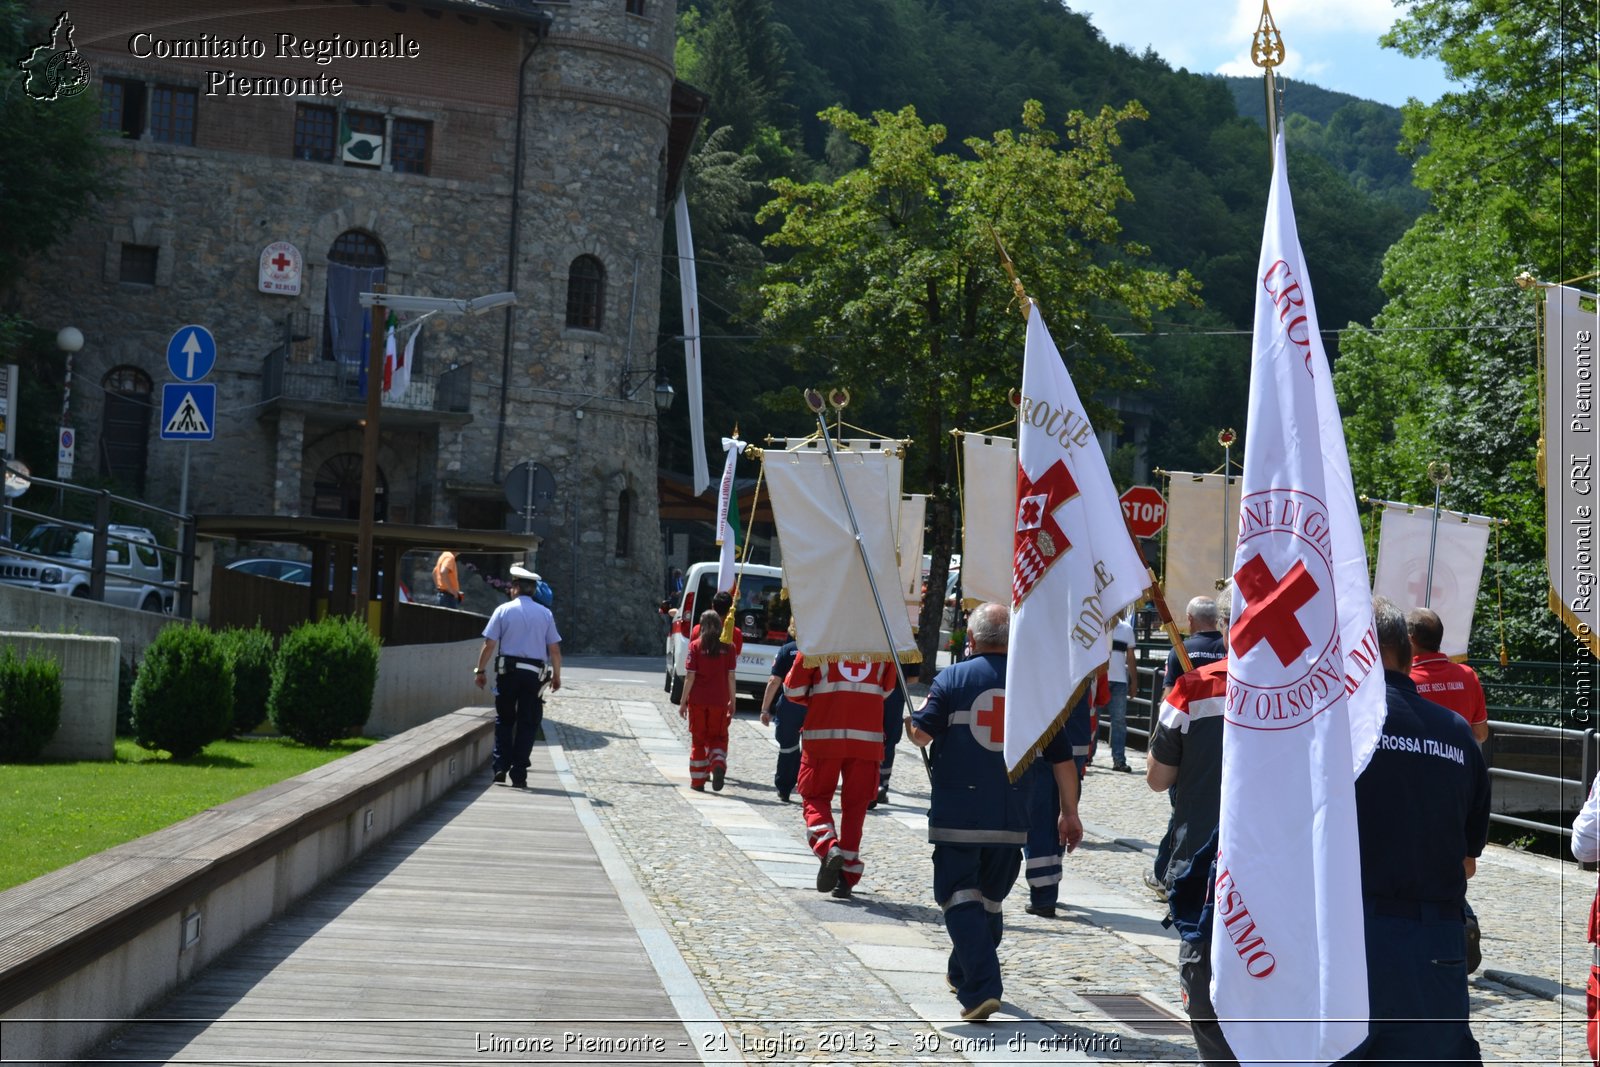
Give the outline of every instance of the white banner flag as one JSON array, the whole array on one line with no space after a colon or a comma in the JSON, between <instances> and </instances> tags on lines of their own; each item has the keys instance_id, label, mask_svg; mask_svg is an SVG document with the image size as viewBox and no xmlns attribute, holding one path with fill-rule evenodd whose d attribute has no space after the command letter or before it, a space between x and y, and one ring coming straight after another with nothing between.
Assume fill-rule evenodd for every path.
<instances>
[{"instance_id":1,"label":"white banner flag","mask_svg":"<svg viewBox=\"0 0 1600 1067\"><path fill-rule=\"evenodd\" d=\"M1346 612L1372 628L1364 555L1342 433L1294 219L1280 131L1259 267L1243 481L1235 562L1212 957L1214 1006L1240 1064L1283 1062L1328 1064L1364 1040L1368 1007L1360 858L1355 805L1351 715L1345 687L1376 679L1382 697L1377 648L1357 650L1365 669L1350 679L1341 634L1352 630ZM1346 598L1346 576L1360 582L1354 602Z\"/></svg>"},{"instance_id":2,"label":"white banner flag","mask_svg":"<svg viewBox=\"0 0 1600 1067\"><path fill-rule=\"evenodd\" d=\"M709 474L705 451L700 323L695 259L685 192L681 187L675 206L675 215L684 339L693 472L693 493L698 498L709 486Z\"/></svg>"},{"instance_id":3,"label":"white banner flag","mask_svg":"<svg viewBox=\"0 0 1600 1067\"><path fill-rule=\"evenodd\" d=\"M901 494L897 526L900 588L901 596L913 629L917 626L923 594L923 580L921 562L926 520L926 494Z\"/></svg>"},{"instance_id":4,"label":"white banner flag","mask_svg":"<svg viewBox=\"0 0 1600 1067\"><path fill-rule=\"evenodd\" d=\"M730 511L737 508L735 489L735 473L737 458L746 446L745 442L735 437L721 439L726 455L724 469L719 485L716 524L716 541L720 548L717 591L727 591L732 589L735 581L737 539L735 523L730 523Z\"/></svg>"},{"instance_id":5,"label":"white banner flag","mask_svg":"<svg viewBox=\"0 0 1600 1067\"><path fill-rule=\"evenodd\" d=\"M1015 535L1017 451L1015 439L965 433L962 437L962 509L963 529L960 585L964 601L1006 603L1010 600Z\"/></svg>"},{"instance_id":6,"label":"white banner flag","mask_svg":"<svg viewBox=\"0 0 1600 1067\"><path fill-rule=\"evenodd\" d=\"M1594 502L1596 342L1600 337L1600 310L1596 296L1568 286L1546 288L1543 314L1545 375L1544 433L1547 565L1550 584L1549 607L1594 655L1600 655L1600 571L1597 567Z\"/></svg>"},{"instance_id":7,"label":"white banner flag","mask_svg":"<svg viewBox=\"0 0 1600 1067\"><path fill-rule=\"evenodd\" d=\"M1023 371L1013 543L1012 611L1005 692L1003 749L1008 769L1014 777L1028 763L1036 747L1063 723L1073 701L1093 673L1106 664L1110 647L1105 635L1119 611L1139 598L1148 586L1147 565L1127 532L1118 498L1097 437L1037 305L1029 313Z\"/></svg>"},{"instance_id":8,"label":"white banner flag","mask_svg":"<svg viewBox=\"0 0 1600 1067\"><path fill-rule=\"evenodd\" d=\"M1217 597L1218 583L1230 576L1238 530L1239 476L1226 478L1220 473L1204 473L1170 472L1166 496L1168 504L1163 592L1181 627L1186 604L1195 596Z\"/></svg>"},{"instance_id":9,"label":"white banner flag","mask_svg":"<svg viewBox=\"0 0 1600 1067\"><path fill-rule=\"evenodd\" d=\"M1441 509L1436 532L1432 507L1383 502L1374 593L1390 598L1403 611L1425 606L1436 612L1445 626L1440 652L1457 661L1466 657L1492 518ZM1432 583L1429 591L1430 547L1432 556Z\"/></svg>"},{"instance_id":10,"label":"white banner flag","mask_svg":"<svg viewBox=\"0 0 1600 1067\"><path fill-rule=\"evenodd\" d=\"M784 561L799 648L808 666L829 658L919 661L907 614L895 608L899 574L892 531L898 506L898 460L886 451L837 451L837 465L847 487L872 571L870 585L836 475L827 453L820 448L782 451L770 447L763 452L763 466ZM873 594L874 585L883 602L893 646L891 651Z\"/></svg>"}]
</instances>

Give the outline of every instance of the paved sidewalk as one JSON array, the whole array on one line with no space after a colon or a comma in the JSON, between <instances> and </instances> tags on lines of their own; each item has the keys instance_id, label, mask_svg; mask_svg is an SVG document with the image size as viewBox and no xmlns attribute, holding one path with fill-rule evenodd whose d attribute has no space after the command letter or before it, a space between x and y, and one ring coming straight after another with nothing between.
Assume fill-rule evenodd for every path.
<instances>
[{"instance_id":1,"label":"paved sidewalk","mask_svg":"<svg viewBox=\"0 0 1600 1067\"><path fill-rule=\"evenodd\" d=\"M1006 902L1005 1007L986 1025L964 1024L942 978L949 945L933 898L925 819L928 781L915 747L901 746L889 803L869 814L863 847L866 876L851 902L816 893L799 804L780 804L771 784L776 751L769 732L746 710L732 726L728 785L721 794L688 790L686 731L657 685L575 669L546 710L550 746L537 749L530 791L491 786L484 771L106 1047L106 1057L161 1062L442 1063L694 1060L744 1063L1193 1062L1194 1053L1178 1000L1175 939L1158 924L1164 910L1142 883L1166 819L1166 798L1147 790L1141 776L1092 767L1084 793L1085 844L1067 860L1061 919L1025 915L1025 885ZM1572 865L1492 847L1470 892L1483 924L1485 967L1472 983L1473 1028L1493 1063L1583 1063L1583 923L1596 878ZM567 1034L612 1045L571 1046ZM650 1040L646 1052L617 1042Z\"/></svg>"}]
</instances>

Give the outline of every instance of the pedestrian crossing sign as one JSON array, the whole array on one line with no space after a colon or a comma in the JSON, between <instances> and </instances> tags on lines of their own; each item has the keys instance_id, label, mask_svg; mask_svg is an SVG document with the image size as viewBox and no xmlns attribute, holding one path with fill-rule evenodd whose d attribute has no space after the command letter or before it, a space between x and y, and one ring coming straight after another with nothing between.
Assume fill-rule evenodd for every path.
<instances>
[{"instance_id":1,"label":"pedestrian crossing sign","mask_svg":"<svg viewBox=\"0 0 1600 1067\"><path fill-rule=\"evenodd\" d=\"M192 441L215 439L216 384L178 383L163 383L160 439L165 440Z\"/></svg>"}]
</instances>

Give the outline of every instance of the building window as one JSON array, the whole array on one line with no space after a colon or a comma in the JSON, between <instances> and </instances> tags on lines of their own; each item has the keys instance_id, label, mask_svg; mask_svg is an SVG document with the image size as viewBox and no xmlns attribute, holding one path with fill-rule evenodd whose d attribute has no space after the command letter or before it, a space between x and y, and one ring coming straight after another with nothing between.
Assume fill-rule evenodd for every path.
<instances>
[{"instance_id":1,"label":"building window","mask_svg":"<svg viewBox=\"0 0 1600 1067\"><path fill-rule=\"evenodd\" d=\"M195 145L196 114L198 94L196 89L168 85L155 87L151 96L149 126L151 138L157 142L187 145Z\"/></svg>"},{"instance_id":2,"label":"building window","mask_svg":"<svg viewBox=\"0 0 1600 1067\"><path fill-rule=\"evenodd\" d=\"M625 0L625 9L628 14L639 16L644 16L646 13L646 0Z\"/></svg>"},{"instance_id":3,"label":"building window","mask_svg":"<svg viewBox=\"0 0 1600 1067\"><path fill-rule=\"evenodd\" d=\"M618 494L617 508L615 558L627 558L630 554L631 532L631 518L633 495L631 490L625 489Z\"/></svg>"},{"instance_id":4,"label":"building window","mask_svg":"<svg viewBox=\"0 0 1600 1067\"><path fill-rule=\"evenodd\" d=\"M159 251L159 247L126 243L122 243L119 276L120 282L144 285L155 285Z\"/></svg>"},{"instance_id":5,"label":"building window","mask_svg":"<svg viewBox=\"0 0 1600 1067\"><path fill-rule=\"evenodd\" d=\"M372 235L362 231L350 230L339 235L331 247L328 256L330 261L348 266L370 268L386 266L386 255L380 242Z\"/></svg>"},{"instance_id":6,"label":"building window","mask_svg":"<svg viewBox=\"0 0 1600 1067\"><path fill-rule=\"evenodd\" d=\"M134 80L108 77L102 81L100 127L103 132L117 133L130 138L137 138L142 134L145 91L144 83Z\"/></svg>"},{"instance_id":7,"label":"building window","mask_svg":"<svg viewBox=\"0 0 1600 1067\"><path fill-rule=\"evenodd\" d=\"M152 396L153 386L150 377L137 367L123 366L114 369L103 378L104 400L99 452L100 474L142 496L145 489L150 424L153 410Z\"/></svg>"},{"instance_id":8,"label":"building window","mask_svg":"<svg viewBox=\"0 0 1600 1067\"><path fill-rule=\"evenodd\" d=\"M393 123L393 143L391 151L391 167L395 172L428 174L431 123L419 120L395 119Z\"/></svg>"},{"instance_id":9,"label":"building window","mask_svg":"<svg viewBox=\"0 0 1600 1067\"><path fill-rule=\"evenodd\" d=\"M602 307L604 295L604 269L599 259L585 254L574 260L570 268L567 301L566 323L567 327L599 331L602 325Z\"/></svg>"},{"instance_id":10,"label":"building window","mask_svg":"<svg viewBox=\"0 0 1600 1067\"><path fill-rule=\"evenodd\" d=\"M333 456L320 465L313 479L312 515L320 517L356 519L360 517L362 469L362 457L356 453L342 453ZM374 490L375 518L383 522L387 516L386 493L386 478L380 466Z\"/></svg>"},{"instance_id":11,"label":"building window","mask_svg":"<svg viewBox=\"0 0 1600 1067\"><path fill-rule=\"evenodd\" d=\"M384 136L384 118L382 114L349 111L344 113L340 139L342 161L348 166L381 167L383 160Z\"/></svg>"},{"instance_id":12,"label":"building window","mask_svg":"<svg viewBox=\"0 0 1600 1067\"><path fill-rule=\"evenodd\" d=\"M308 161L329 162L333 160L337 126L337 113L331 108L301 104L296 110L294 141L294 158Z\"/></svg>"}]
</instances>

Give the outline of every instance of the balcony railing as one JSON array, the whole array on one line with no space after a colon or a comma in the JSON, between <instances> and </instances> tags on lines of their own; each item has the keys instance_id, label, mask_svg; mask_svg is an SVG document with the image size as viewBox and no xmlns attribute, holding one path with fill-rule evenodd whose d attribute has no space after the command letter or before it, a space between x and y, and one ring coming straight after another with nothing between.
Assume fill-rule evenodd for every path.
<instances>
[{"instance_id":1,"label":"balcony railing","mask_svg":"<svg viewBox=\"0 0 1600 1067\"><path fill-rule=\"evenodd\" d=\"M298 313L286 318L282 343L265 356L262 367L262 402L293 400L357 406L366 402L362 384L362 366L359 362L324 358L322 341L323 329L322 316ZM385 408L462 413L470 413L470 366L455 366L438 373L429 373L427 359L419 358L406 392L398 397L385 397Z\"/></svg>"}]
</instances>

